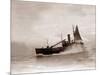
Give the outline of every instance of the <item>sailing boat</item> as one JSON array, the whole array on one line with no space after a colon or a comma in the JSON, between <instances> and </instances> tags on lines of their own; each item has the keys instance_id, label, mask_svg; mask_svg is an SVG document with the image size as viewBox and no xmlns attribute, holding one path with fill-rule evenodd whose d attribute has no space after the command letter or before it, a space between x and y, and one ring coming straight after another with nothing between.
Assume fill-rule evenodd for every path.
<instances>
[{"instance_id":1,"label":"sailing boat","mask_svg":"<svg viewBox=\"0 0 100 75\"><path fill-rule=\"evenodd\" d=\"M74 42L75 43L83 44L83 42L79 32L78 26L77 24L75 30L73 26L73 30Z\"/></svg>"},{"instance_id":2,"label":"sailing boat","mask_svg":"<svg viewBox=\"0 0 100 75\"><path fill-rule=\"evenodd\" d=\"M73 32L74 40L73 42L70 38L70 34L67 35L68 39L68 41L65 40L67 39L63 39L63 41L61 38L61 41L51 46L48 45L48 43L47 43L47 47L43 48L35 48L36 54L41 54L48 55L52 54L59 53L65 50L65 48L71 45L76 44L83 44L82 39L79 32L79 30L77 24L75 30L73 26ZM58 47L54 47L59 44L62 44L62 46Z\"/></svg>"}]
</instances>

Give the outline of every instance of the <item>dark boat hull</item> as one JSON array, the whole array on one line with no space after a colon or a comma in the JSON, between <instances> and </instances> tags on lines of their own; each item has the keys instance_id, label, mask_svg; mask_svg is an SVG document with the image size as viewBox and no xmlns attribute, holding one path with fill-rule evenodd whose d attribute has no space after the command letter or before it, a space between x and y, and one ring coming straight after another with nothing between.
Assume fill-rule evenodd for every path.
<instances>
[{"instance_id":1,"label":"dark boat hull","mask_svg":"<svg viewBox=\"0 0 100 75\"><path fill-rule=\"evenodd\" d=\"M42 54L46 55L59 53L63 51L65 49L62 47L58 47L56 48L37 48L35 49L36 53L37 54Z\"/></svg>"}]
</instances>

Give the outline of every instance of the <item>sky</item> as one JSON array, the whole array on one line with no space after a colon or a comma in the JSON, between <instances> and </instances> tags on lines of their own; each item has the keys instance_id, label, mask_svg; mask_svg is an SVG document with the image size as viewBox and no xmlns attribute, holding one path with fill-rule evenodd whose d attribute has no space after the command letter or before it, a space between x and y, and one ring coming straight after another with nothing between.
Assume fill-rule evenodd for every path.
<instances>
[{"instance_id":1,"label":"sky","mask_svg":"<svg viewBox=\"0 0 100 75\"><path fill-rule=\"evenodd\" d=\"M95 10L96 6L92 5L82 5L72 4L54 3L40 2L28 1L12 0L11 9L11 41L14 42L14 41L17 42L34 43L34 45L37 41L38 45L40 43L42 44L46 43L46 40L49 40L49 42L53 43L58 41L61 40L61 32L64 39L65 37L66 39L67 34L72 34L72 25L78 25L79 27L80 32L84 38L85 37L88 35L95 35L95 16L96 12Z\"/></svg>"}]
</instances>

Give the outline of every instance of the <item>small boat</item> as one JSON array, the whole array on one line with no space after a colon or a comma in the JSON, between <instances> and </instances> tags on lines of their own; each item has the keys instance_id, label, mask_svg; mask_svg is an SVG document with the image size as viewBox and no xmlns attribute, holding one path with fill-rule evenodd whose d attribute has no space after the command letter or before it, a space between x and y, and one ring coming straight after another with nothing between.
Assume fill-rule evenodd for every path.
<instances>
[{"instance_id":1,"label":"small boat","mask_svg":"<svg viewBox=\"0 0 100 75\"><path fill-rule=\"evenodd\" d=\"M71 45L76 44L84 44L80 35L79 30L77 24L75 30L73 26L73 30L74 42L72 39L71 41L70 34L67 35L68 41L65 40L67 39L62 40L59 42L51 46L47 45L47 47L45 48L35 48L36 54L40 54L47 55L61 53L59 52L65 51L66 48ZM59 44L62 44L62 46L58 47L54 47Z\"/></svg>"}]
</instances>

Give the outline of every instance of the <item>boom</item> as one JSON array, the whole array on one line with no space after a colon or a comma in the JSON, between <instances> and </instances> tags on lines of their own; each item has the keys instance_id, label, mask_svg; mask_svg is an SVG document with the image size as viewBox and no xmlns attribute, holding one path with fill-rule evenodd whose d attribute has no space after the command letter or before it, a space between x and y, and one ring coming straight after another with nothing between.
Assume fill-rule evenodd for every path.
<instances>
[{"instance_id":1,"label":"boom","mask_svg":"<svg viewBox=\"0 0 100 75\"><path fill-rule=\"evenodd\" d=\"M65 40L62 40L59 42L51 46L51 48L61 43L67 39L63 39Z\"/></svg>"}]
</instances>

